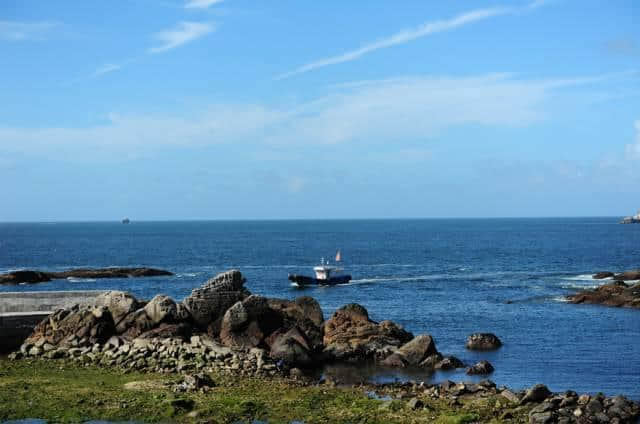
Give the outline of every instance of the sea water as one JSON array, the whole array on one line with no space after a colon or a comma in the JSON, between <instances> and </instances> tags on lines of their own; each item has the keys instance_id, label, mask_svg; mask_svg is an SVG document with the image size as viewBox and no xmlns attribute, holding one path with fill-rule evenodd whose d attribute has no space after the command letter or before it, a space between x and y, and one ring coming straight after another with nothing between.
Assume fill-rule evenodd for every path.
<instances>
[{"instance_id":1,"label":"sea water","mask_svg":"<svg viewBox=\"0 0 640 424\"><path fill-rule=\"evenodd\" d=\"M247 277L247 288L255 294L292 299L305 294L317 298L327 318L342 304L353 302L366 306L373 320L391 319L416 334L428 333L434 337L439 351L456 356L468 364L487 358L497 370L489 377L497 383L518 389L545 382L552 391L572 390L621 394L640 400L640 310L565 303L565 295L604 283L590 278L595 271L617 271L640 268L640 225L618 225L618 218L549 218L545 219L458 219L148 222L117 223L50 223L0 224L0 273L20 269L58 270L80 267L137 266L157 267L174 272L175 276L114 279L70 279L30 285L0 286L1 291L119 289L147 299L161 292L180 300L214 274L236 267ZM311 269L323 257L330 261L340 248L344 266L354 279L348 286L296 288L287 280L288 273L311 274ZM463 370L427 376L404 371L369 372L363 367L367 377L381 382L391 379L468 380ZM505 346L494 352L470 352L464 348L466 337L473 332L493 332L501 338Z\"/></svg>"}]
</instances>

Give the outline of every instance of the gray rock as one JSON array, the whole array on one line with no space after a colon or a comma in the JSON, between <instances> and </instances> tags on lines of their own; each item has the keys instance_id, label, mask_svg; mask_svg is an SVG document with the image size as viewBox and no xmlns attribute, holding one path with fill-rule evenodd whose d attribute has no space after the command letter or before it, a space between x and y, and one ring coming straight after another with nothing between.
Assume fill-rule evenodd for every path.
<instances>
[{"instance_id":1,"label":"gray rock","mask_svg":"<svg viewBox=\"0 0 640 424\"><path fill-rule=\"evenodd\" d=\"M537 384L527 390L524 396L521 400L521 403L524 404L530 402L538 403L546 399L551 393L545 385L541 384Z\"/></svg>"},{"instance_id":2,"label":"gray rock","mask_svg":"<svg viewBox=\"0 0 640 424\"><path fill-rule=\"evenodd\" d=\"M237 269L219 274L215 277L209 280L201 287L192 291L191 295L182 302L196 323L203 327L205 327L222 317L226 310L238 301L242 300L248 296L249 292L243 287L245 280Z\"/></svg>"},{"instance_id":3,"label":"gray rock","mask_svg":"<svg viewBox=\"0 0 640 424\"><path fill-rule=\"evenodd\" d=\"M111 291L104 293L102 293L95 298L94 305L97 307L106 307L110 311L116 326L125 317L139 308L140 304L137 299L127 292L119 291Z\"/></svg>"},{"instance_id":4,"label":"gray rock","mask_svg":"<svg viewBox=\"0 0 640 424\"><path fill-rule=\"evenodd\" d=\"M418 365L425 359L430 356L438 353L433 338L429 335L420 335L415 337L410 341L400 347L397 352L399 354L403 357L407 364L414 366Z\"/></svg>"},{"instance_id":5,"label":"gray rock","mask_svg":"<svg viewBox=\"0 0 640 424\"><path fill-rule=\"evenodd\" d=\"M177 309L176 303L169 297L165 295L157 295L143 307L145 312L154 326L164 321L173 321L176 315Z\"/></svg>"},{"instance_id":6,"label":"gray rock","mask_svg":"<svg viewBox=\"0 0 640 424\"><path fill-rule=\"evenodd\" d=\"M546 424L553 423L554 421L553 414L550 412L546 412L542 413L534 413L529 415L529 423L532 424Z\"/></svg>"}]
</instances>

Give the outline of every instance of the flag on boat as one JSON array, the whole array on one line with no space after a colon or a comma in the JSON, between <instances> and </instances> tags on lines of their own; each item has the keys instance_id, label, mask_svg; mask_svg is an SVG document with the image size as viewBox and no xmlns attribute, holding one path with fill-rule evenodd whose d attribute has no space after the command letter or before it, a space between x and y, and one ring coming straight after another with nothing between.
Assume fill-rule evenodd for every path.
<instances>
[{"instance_id":1,"label":"flag on boat","mask_svg":"<svg viewBox=\"0 0 640 424\"><path fill-rule=\"evenodd\" d=\"M340 250L338 250L336 255L335 260L336 262L340 262L341 260L341 254Z\"/></svg>"}]
</instances>

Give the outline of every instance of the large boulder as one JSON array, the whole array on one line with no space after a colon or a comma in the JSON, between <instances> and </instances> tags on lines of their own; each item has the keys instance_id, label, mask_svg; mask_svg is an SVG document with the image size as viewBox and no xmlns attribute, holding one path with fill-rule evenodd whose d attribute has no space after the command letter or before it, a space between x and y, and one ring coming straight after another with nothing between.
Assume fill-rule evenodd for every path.
<instances>
[{"instance_id":1,"label":"large boulder","mask_svg":"<svg viewBox=\"0 0 640 424\"><path fill-rule=\"evenodd\" d=\"M192 291L191 295L184 299L183 303L186 308L193 319L197 324L204 328L220 320L228 308L249 296L250 294L244 287L245 280L240 272L236 270L232 270L220 274L209 280L201 287ZM212 332L217 333L217 329Z\"/></svg>"},{"instance_id":2,"label":"large boulder","mask_svg":"<svg viewBox=\"0 0 640 424\"><path fill-rule=\"evenodd\" d=\"M175 303L173 299L165 295L157 295L145 305L144 310L155 326L161 322L177 322L185 320L190 316L184 305Z\"/></svg>"},{"instance_id":3,"label":"large boulder","mask_svg":"<svg viewBox=\"0 0 640 424\"><path fill-rule=\"evenodd\" d=\"M502 344L499 338L495 335L491 333L474 333L469 336L466 343L466 348L472 350L491 350L498 349Z\"/></svg>"},{"instance_id":4,"label":"large boulder","mask_svg":"<svg viewBox=\"0 0 640 424\"><path fill-rule=\"evenodd\" d=\"M115 325L117 326L119 322L123 320L126 316L140 308L141 304L136 298L127 292L119 291L110 291L99 294L95 299L94 304L97 307L107 307L111 313Z\"/></svg>"},{"instance_id":5,"label":"large boulder","mask_svg":"<svg viewBox=\"0 0 640 424\"><path fill-rule=\"evenodd\" d=\"M144 308L141 308L129 314L116 325L116 332L125 337L134 338L145 332L154 328L155 324L151 318L147 314Z\"/></svg>"},{"instance_id":6,"label":"large boulder","mask_svg":"<svg viewBox=\"0 0 640 424\"><path fill-rule=\"evenodd\" d=\"M369 359L383 360L398 349L397 348L412 339L413 335L405 330L400 326L390 321L384 321L377 323L369 319L367 310L359 304L348 304L337 310L324 326L324 352L328 358L339 360L354 361Z\"/></svg>"},{"instance_id":7,"label":"large boulder","mask_svg":"<svg viewBox=\"0 0 640 424\"><path fill-rule=\"evenodd\" d=\"M286 330L296 327L307 337L312 351L321 350L323 346L323 326L324 318L322 310L320 306L316 300L307 296L297 298L293 301L280 299L268 299L268 304L271 309L279 313L282 318L282 327Z\"/></svg>"},{"instance_id":8,"label":"large boulder","mask_svg":"<svg viewBox=\"0 0 640 424\"><path fill-rule=\"evenodd\" d=\"M308 342L301 330L297 327L293 327L285 333L281 333L276 337L271 346L270 355L273 359L282 360L289 366L304 367L311 365L313 362L312 356Z\"/></svg>"},{"instance_id":9,"label":"large boulder","mask_svg":"<svg viewBox=\"0 0 640 424\"><path fill-rule=\"evenodd\" d=\"M417 336L407 343L401 346L398 350L383 361L383 364L389 366L402 366L417 366L427 358L438 353L433 338L429 335L420 335Z\"/></svg>"},{"instance_id":10,"label":"large boulder","mask_svg":"<svg viewBox=\"0 0 640 424\"><path fill-rule=\"evenodd\" d=\"M536 403L541 402L551 395L550 390L545 385L541 384L537 384L526 390L525 394L520 401L523 404L531 402Z\"/></svg>"},{"instance_id":11,"label":"large boulder","mask_svg":"<svg viewBox=\"0 0 640 424\"><path fill-rule=\"evenodd\" d=\"M111 337L115 332L113 320L110 311L105 307L93 308L76 305L71 308L58 310L38 324L25 343L30 344L36 344L38 341L48 343L52 345L67 345L74 342L80 345L88 346L97 343L103 343Z\"/></svg>"},{"instance_id":12,"label":"large boulder","mask_svg":"<svg viewBox=\"0 0 640 424\"><path fill-rule=\"evenodd\" d=\"M255 295L251 295L242 301L237 302L228 309L225 313L222 320L220 332L220 339L223 344L230 347L256 347L263 344L265 338L283 326L283 319L281 314L277 311L271 308L267 298Z\"/></svg>"}]
</instances>

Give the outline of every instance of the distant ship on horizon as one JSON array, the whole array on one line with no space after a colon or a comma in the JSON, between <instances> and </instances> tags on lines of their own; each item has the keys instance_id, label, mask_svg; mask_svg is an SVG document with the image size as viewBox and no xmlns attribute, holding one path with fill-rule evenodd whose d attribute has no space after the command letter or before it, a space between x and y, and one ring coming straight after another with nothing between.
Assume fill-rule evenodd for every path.
<instances>
[{"instance_id":1,"label":"distant ship on horizon","mask_svg":"<svg viewBox=\"0 0 640 424\"><path fill-rule=\"evenodd\" d=\"M130 219L126 217L124 218L123 218L121 222L123 223L121 224L128 224L130 223Z\"/></svg>"},{"instance_id":2,"label":"distant ship on horizon","mask_svg":"<svg viewBox=\"0 0 640 424\"><path fill-rule=\"evenodd\" d=\"M633 216L624 217L620 223L625 224L640 223L640 209L637 214Z\"/></svg>"}]
</instances>

